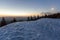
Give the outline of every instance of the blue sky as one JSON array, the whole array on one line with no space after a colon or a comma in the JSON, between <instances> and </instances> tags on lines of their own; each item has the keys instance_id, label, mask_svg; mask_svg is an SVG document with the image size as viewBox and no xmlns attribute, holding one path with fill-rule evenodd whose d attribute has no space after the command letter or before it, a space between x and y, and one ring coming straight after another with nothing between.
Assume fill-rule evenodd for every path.
<instances>
[{"instance_id":1,"label":"blue sky","mask_svg":"<svg viewBox=\"0 0 60 40\"><path fill-rule=\"evenodd\" d=\"M0 13L5 13L3 12L8 13L15 13L13 12L18 13L16 12L21 13L33 13L37 12L38 13L42 12L46 11L44 12L50 11L51 8L53 8L57 10L58 11L60 11L60 0L0 0Z\"/></svg>"}]
</instances>

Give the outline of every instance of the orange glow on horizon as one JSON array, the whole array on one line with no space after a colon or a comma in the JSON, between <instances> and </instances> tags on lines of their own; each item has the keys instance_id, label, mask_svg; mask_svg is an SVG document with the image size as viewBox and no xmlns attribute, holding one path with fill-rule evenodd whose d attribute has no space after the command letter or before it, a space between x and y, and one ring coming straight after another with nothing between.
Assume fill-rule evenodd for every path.
<instances>
[{"instance_id":1,"label":"orange glow on horizon","mask_svg":"<svg viewBox=\"0 0 60 40\"><path fill-rule=\"evenodd\" d=\"M38 12L34 12L28 11L17 11L5 9L0 9L0 17L12 16L10 17L17 16L15 17L23 16L27 17L28 16L32 16L41 15L39 16L43 15Z\"/></svg>"},{"instance_id":2,"label":"orange glow on horizon","mask_svg":"<svg viewBox=\"0 0 60 40\"><path fill-rule=\"evenodd\" d=\"M35 16L40 14L35 13L37 14L33 13L29 14L30 13L24 13L18 14L20 13L14 14L15 13L11 14L0 14L0 17L8 17L6 16L15 17L13 16L17 17L22 16L28 17L26 16ZM42 16L42 14L39 15Z\"/></svg>"}]
</instances>

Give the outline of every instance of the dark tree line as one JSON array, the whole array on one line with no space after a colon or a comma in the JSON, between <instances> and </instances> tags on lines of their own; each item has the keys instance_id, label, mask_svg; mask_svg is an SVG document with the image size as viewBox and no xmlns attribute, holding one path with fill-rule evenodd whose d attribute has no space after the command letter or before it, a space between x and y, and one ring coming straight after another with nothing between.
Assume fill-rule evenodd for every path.
<instances>
[{"instance_id":1,"label":"dark tree line","mask_svg":"<svg viewBox=\"0 0 60 40\"><path fill-rule=\"evenodd\" d=\"M6 25L6 22L3 16L1 23L0 22L0 26L2 26Z\"/></svg>"},{"instance_id":2,"label":"dark tree line","mask_svg":"<svg viewBox=\"0 0 60 40\"><path fill-rule=\"evenodd\" d=\"M35 16L31 17L33 16L27 17L27 21L34 21L40 19L40 18L39 14L38 16Z\"/></svg>"},{"instance_id":3,"label":"dark tree line","mask_svg":"<svg viewBox=\"0 0 60 40\"><path fill-rule=\"evenodd\" d=\"M36 18L36 16L32 17L33 16L29 17L28 16L28 21L32 21L37 20L43 18L60 18L60 13L57 13L49 15L45 14L45 16L39 16L38 14Z\"/></svg>"},{"instance_id":4,"label":"dark tree line","mask_svg":"<svg viewBox=\"0 0 60 40\"><path fill-rule=\"evenodd\" d=\"M7 24L14 23L14 22L21 22L25 20L19 20L19 21L17 21L14 17L13 20L9 22L8 21L6 22L6 21L4 17L3 16L1 22L0 22L0 27L8 24ZM35 20L39 19L39 16L36 17L36 16L34 16L32 17L31 15L30 17L27 17L27 20L26 21L35 21ZM8 23L7 22L8 22Z\"/></svg>"},{"instance_id":5,"label":"dark tree line","mask_svg":"<svg viewBox=\"0 0 60 40\"><path fill-rule=\"evenodd\" d=\"M60 18L60 13L54 13L56 14L48 15L43 16L43 18Z\"/></svg>"},{"instance_id":6,"label":"dark tree line","mask_svg":"<svg viewBox=\"0 0 60 40\"><path fill-rule=\"evenodd\" d=\"M4 26L5 25L9 24L9 23L8 24L3 16L2 19L0 23L0 27ZM10 23L17 22L15 18L10 22Z\"/></svg>"},{"instance_id":7,"label":"dark tree line","mask_svg":"<svg viewBox=\"0 0 60 40\"><path fill-rule=\"evenodd\" d=\"M25 21L33 21L43 18L60 18L60 13L54 13L56 14L48 15L45 14L45 16L41 16L37 15L38 16L31 16L27 17L27 20ZM14 17L12 21L8 23L6 22L4 17L2 17L2 19L0 23L0 27L1 27L8 24L16 22L21 22L25 20L21 20L17 21Z\"/></svg>"}]
</instances>

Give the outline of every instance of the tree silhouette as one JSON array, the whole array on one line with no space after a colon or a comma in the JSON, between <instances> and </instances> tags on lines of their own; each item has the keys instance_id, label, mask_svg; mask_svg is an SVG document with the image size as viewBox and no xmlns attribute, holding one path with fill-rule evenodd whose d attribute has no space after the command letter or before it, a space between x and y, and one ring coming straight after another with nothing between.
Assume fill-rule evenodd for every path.
<instances>
[{"instance_id":1,"label":"tree silhouette","mask_svg":"<svg viewBox=\"0 0 60 40\"><path fill-rule=\"evenodd\" d=\"M27 21L30 21L30 19L31 18L27 17Z\"/></svg>"},{"instance_id":2,"label":"tree silhouette","mask_svg":"<svg viewBox=\"0 0 60 40\"><path fill-rule=\"evenodd\" d=\"M30 20L33 20L33 17L31 15Z\"/></svg>"},{"instance_id":3,"label":"tree silhouette","mask_svg":"<svg viewBox=\"0 0 60 40\"><path fill-rule=\"evenodd\" d=\"M16 22L16 19L14 17L13 22Z\"/></svg>"},{"instance_id":4,"label":"tree silhouette","mask_svg":"<svg viewBox=\"0 0 60 40\"><path fill-rule=\"evenodd\" d=\"M35 19L32 20L37 20L37 17L36 16L32 17Z\"/></svg>"},{"instance_id":5,"label":"tree silhouette","mask_svg":"<svg viewBox=\"0 0 60 40\"><path fill-rule=\"evenodd\" d=\"M1 27L2 26L6 25L6 22L3 16L1 23Z\"/></svg>"},{"instance_id":6,"label":"tree silhouette","mask_svg":"<svg viewBox=\"0 0 60 40\"><path fill-rule=\"evenodd\" d=\"M38 14L37 19L39 19L40 18Z\"/></svg>"},{"instance_id":7,"label":"tree silhouette","mask_svg":"<svg viewBox=\"0 0 60 40\"><path fill-rule=\"evenodd\" d=\"M47 18L47 14L45 14L44 18Z\"/></svg>"},{"instance_id":8,"label":"tree silhouette","mask_svg":"<svg viewBox=\"0 0 60 40\"><path fill-rule=\"evenodd\" d=\"M11 23L16 22L18 21L14 18L13 19L11 22Z\"/></svg>"}]
</instances>

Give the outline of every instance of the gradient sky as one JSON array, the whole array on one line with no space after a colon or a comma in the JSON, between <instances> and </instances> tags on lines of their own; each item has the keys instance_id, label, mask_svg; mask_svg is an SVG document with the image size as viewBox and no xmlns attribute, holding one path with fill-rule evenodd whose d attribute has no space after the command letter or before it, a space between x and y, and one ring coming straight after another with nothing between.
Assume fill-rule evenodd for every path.
<instances>
[{"instance_id":1,"label":"gradient sky","mask_svg":"<svg viewBox=\"0 0 60 40\"><path fill-rule=\"evenodd\" d=\"M15 13L17 15L18 12L19 14L26 13L37 13L50 11L51 8L53 8L58 11L60 11L60 0L0 0L0 14L3 14L1 13L6 14L8 15L9 13L14 15Z\"/></svg>"}]
</instances>

